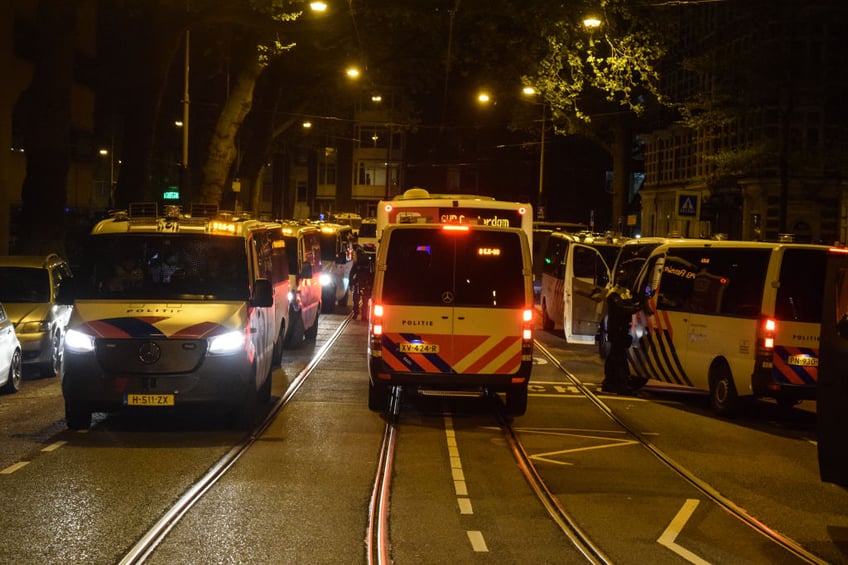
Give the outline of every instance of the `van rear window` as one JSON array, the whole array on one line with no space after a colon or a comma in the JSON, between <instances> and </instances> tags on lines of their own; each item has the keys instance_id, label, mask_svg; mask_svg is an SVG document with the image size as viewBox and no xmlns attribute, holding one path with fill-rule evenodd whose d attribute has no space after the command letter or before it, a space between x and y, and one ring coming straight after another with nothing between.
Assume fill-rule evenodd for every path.
<instances>
[{"instance_id":1,"label":"van rear window","mask_svg":"<svg viewBox=\"0 0 848 565\"><path fill-rule=\"evenodd\" d=\"M521 240L517 233L480 231L450 232L434 229L396 230L390 238L383 288L383 301L393 304L467 306L521 308L525 307L525 296Z\"/></svg>"},{"instance_id":2,"label":"van rear window","mask_svg":"<svg viewBox=\"0 0 848 565\"><path fill-rule=\"evenodd\" d=\"M826 251L822 249L787 248L784 252L780 275L780 285L778 289L775 307L775 315L778 320L814 323L820 323L824 290Z\"/></svg>"}]
</instances>

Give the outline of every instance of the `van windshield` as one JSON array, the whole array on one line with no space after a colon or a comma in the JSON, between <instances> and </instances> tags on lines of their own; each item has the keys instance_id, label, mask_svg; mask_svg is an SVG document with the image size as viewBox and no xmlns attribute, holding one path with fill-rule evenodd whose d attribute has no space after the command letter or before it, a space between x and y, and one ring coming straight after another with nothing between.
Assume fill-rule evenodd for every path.
<instances>
[{"instance_id":1,"label":"van windshield","mask_svg":"<svg viewBox=\"0 0 848 565\"><path fill-rule=\"evenodd\" d=\"M247 261L243 238L204 235L122 234L118 235L100 235L91 237L88 259L75 279L75 294L77 298L182 300L190 299L247 300L249 295Z\"/></svg>"},{"instance_id":2,"label":"van windshield","mask_svg":"<svg viewBox=\"0 0 848 565\"><path fill-rule=\"evenodd\" d=\"M391 237L383 288L383 301L392 304L459 306L514 308L525 308L525 297L522 248L519 234L512 232L468 231L446 231L439 229L396 230Z\"/></svg>"}]
</instances>

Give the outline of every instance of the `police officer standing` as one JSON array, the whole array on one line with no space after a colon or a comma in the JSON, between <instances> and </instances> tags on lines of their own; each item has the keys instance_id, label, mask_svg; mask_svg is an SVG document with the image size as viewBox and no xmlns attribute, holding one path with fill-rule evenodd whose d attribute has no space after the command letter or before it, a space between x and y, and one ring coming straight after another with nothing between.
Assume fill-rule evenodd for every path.
<instances>
[{"instance_id":1,"label":"police officer standing","mask_svg":"<svg viewBox=\"0 0 848 565\"><path fill-rule=\"evenodd\" d=\"M627 359L627 351L632 342L630 330L632 316L640 308L625 285L625 272L620 270L615 274L615 284L609 291L606 299L607 303L607 328L610 350L605 361L604 371L605 375L602 384L602 391L620 394L627 394L631 392L628 387L629 371Z\"/></svg>"}]
</instances>

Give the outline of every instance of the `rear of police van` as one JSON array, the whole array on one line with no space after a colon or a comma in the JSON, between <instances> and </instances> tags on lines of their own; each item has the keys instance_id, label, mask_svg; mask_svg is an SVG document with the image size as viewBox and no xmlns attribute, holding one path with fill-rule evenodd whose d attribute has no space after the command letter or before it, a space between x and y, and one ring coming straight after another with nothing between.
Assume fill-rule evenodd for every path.
<instances>
[{"instance_id":1,"label":"rear of police van","mask_svg":"<svg viewBox=\"0 0 848 565\"><path fill-rule=\"evenodd\" d=\"M763 313L759 321L757 337L757 359L751 387L755 396L774 397L779 403L789 406L806 399L815 399L818 376L822 305L827 254L827 246L796 244L785 244L776 247L774 253L775 273L770 276L778 283L768 285L765 292Z\"/></svg>"},{"instance_id":2,"label":"rear of police van","mask_svg":"<svg viewBox=\"0 0 848 565\"><path fill-rule=\"evenodd\" d=\"M386 411L391 387L397 385L438 389L481 389L506 393L507 411L514 414L525 413L532 360L532 267L527 237L520 229L446 224L394 225L386 228L379 248L370 315L369 365L370 371L369 408Z\"/></svg>"}]
</instances>

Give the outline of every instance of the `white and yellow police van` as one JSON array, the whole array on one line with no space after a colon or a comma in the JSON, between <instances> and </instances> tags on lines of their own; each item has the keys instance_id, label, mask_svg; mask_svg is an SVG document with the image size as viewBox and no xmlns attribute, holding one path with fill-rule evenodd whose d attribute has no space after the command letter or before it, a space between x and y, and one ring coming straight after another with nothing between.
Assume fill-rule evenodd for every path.
<instances>
[{"instance_id":1,"label":"white and yellow police van","mask_svg":"<svg viewBox=\"0 0 848 565\"><path fill-rule=\"evenodd\" d=\"M816 398L823 287L827 246L802 244L728 241L684 240L667 243L655 248L644 264L632 292L642 309L633 316L631 330L633 341L627 355L631 370L641 381L654 380L673 386L709 391L713 406L720 414L731 415L739 409L741 396L774 398L782 405L790 406L801 400Z\"/></svg>"},{"instance_id":2,"label":"white and yellow police van","mask_svg":"<svg viewBox=\"0 0 848 565\"><path fill-rule=\"evenodd\" d=\"M272 366L280 360L289 307L289 263L279 223L220 216L215 206L197 206L190 215L181 214L177 207L167 207L165 215L159 215L156 203L139 203L97 224L90 233L85 261L69 286L60 287L59 300L74 305L65 340L62 386L69 429L89 428L93 412L106 412L137 407L148 409L208 405L225 410L240 428L252 425L260 403L270 399Z\"/></svg>"},{"instance_id":3,"label":"white and yellow police van","mask_svg":"<svg viewBox=\"0 0 848 565\"><path fill-rule=\"evenodd\" d=\"M317 335L319 316L321 309L322 291L321 280L323 265L321 254L321 242L319 229L313 224L289 220L282 222L282 232L289 263L289 317L284 339L285 346L296 347L302 344L304 340L314 340Z\"/></svg>"},{"instance_id":4,"label":"white and yellow police van","mask_svg":"<svg viewBox=\"0 0 848 565\"><path fill-rule=\"evenodd\" d=\"M347 304L349 293L350 276L354 259L354 244L355 238L352 226L332 223L318 223L320 239L322 267L321 277L322 295L321 306L323 312L332 312L337 304L343 306Z\"/></svg>"},{"instance_id":5,"label":"white and yellow police van","mask_svg":"<svg viewBox=\"0 0 848 565\"><path fill-rule=\"evenodd\" d=\"M594 343L599 324L598 303L604 299L604 291L610 279L610 272L622 242L615 237L584 233L552 232L547 239L542 258L540 304L543 329L548 330L562 329L567 343Z\"/></svg>"},{"instance_id":6,"label":"white and yellow police van","mask_svg":"<svg viewBox=\"0 0 848 565\"><path fill-rule=\"evenodd\" d=\"M391 389L395 386L441 390L471 389L506 393L506 411L517 416L525 412L532 361L532 327L533 307L531 255L526 235L521 229L462 224L394 224L385 227L378 249L369 323L369 408L378 411L388 411Z\"/></svg>"}]
</instances>

